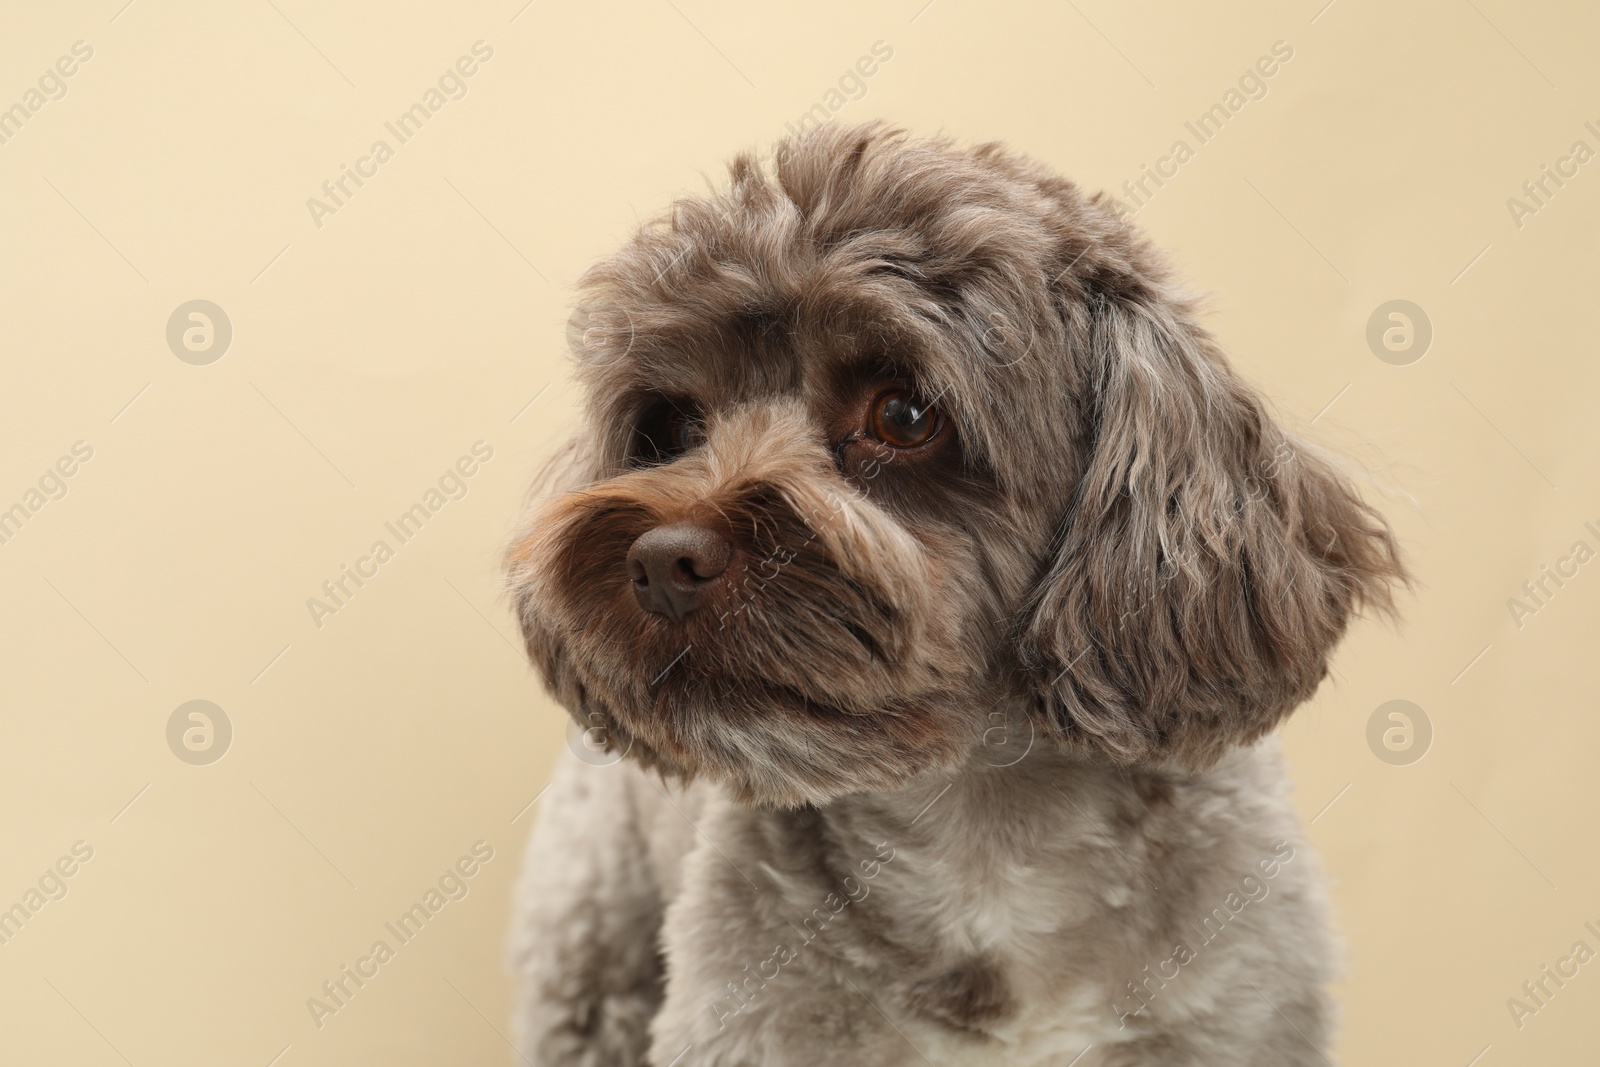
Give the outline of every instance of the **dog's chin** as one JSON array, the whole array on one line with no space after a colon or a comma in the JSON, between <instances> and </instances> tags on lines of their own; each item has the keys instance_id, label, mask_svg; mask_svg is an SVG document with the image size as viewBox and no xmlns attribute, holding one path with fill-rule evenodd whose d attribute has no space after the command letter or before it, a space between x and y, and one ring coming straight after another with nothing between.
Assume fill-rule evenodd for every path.
<instances>
[{"instance_id":1,"label":"dog's chin","mask_svg":"<svg viewBox=\"0 0 1600 1067\"><path fill-rule=\"evenodd\" d=\"M688 662L692 652L665 666L604 656L602 662L566 660L562 678L546 677L577 723L587 729L601 724L608 749L673 778L714 780L742 803L780 808L823 803L845 794L890 791L922 772L958 762L971 747L973 731L965 725L971 704L943 691L919 697L893 693L852 693L848 702L823 693L805 691L779 681L696 667Z\"/></svg>"}]
</instances>

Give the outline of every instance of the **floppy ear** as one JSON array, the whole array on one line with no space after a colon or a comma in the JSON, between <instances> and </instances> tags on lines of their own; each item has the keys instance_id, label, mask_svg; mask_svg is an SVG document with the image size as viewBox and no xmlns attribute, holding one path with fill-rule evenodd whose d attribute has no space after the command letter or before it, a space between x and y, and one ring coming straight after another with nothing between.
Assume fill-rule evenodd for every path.
<instances>
[{"instance_id":1,"label":"floppy ear","mask_svg":"<svg viewBox=\"0 0 1600 1067\"><path fill-rule=\"evenodd\" d=\"M1252 741L1310 695L1325 675L1328 654L1362 604L1391 609L1390 582L1406 580L1392 532L1331 463L1273 424L1257 395L1233 374L1211 340L1182 310L1144 296L1103 299L1087 323L1091 401L1090 454L1058 535L1054 555L1029 604L1022 642L1024 660L1035 672L1042 700L1069 739L1094 744L1120 760L1173 759L1196 767L1212 763L1227 747Z\"/></svg>"}]
</instances>

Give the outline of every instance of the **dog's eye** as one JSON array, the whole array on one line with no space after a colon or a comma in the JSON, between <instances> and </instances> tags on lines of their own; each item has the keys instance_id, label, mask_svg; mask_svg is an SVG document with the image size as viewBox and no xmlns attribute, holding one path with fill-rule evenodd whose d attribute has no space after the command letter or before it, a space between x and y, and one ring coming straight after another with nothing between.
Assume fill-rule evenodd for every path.
<instances>
[{"instance_id":1,"label":"dog's eye","mask_svg":"<svg viewBox=\"0 0 1600 1067\"><path fill-rule=\"evenodd\" d=\"M673 455L681 454L703 443L705 439L704 428L699 419L682 412L674 411L667 421L666 432L668 450Z\"/></svg>"},{"instance_id":2,"label":"dog's eye","mask_svg":"<svg viewBox=\"0 0 1600 1067\"><path fill-rule=\"evenodd\" d=\"M669 462L703 443L705 439L704 426L697 409L691 405L679 402L663 401L646 412L638 427L634 460L642 464L656 464Z\"/></svg>"},{"instance_id":3,"label":"dog's eye","mask_svg":"<svg viewBox=\"0 0 1600 1067\"><path fill-rule=\"evenodd\" d=\"M867 431L875 439L896 448L910 448L926 443L937 433L940 424L937 412L908 389L894 388L879 394L873 401L868 411Z\"/></svg>"}]
</instances>

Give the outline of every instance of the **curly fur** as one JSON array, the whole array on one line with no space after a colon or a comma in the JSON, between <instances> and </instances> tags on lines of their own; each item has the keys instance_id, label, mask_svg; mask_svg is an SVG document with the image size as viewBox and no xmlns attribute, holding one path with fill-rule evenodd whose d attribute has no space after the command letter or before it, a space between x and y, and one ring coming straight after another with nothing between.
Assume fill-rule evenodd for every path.
<instances>
[{"instance_id":1,"label":"curly fur","mask_svg":"<svg viewBox=\"0 0 1600 1067\"><path fill-rule=\"evenodd\" d=\"M1279 427L1227 363L1156 251L1101 198L994 144L968 150L873 125L822 128L779 145L772 174L740 155L724 192L682 200L584 277L573 340L586 398L586 429L566 455L560 491L541 495L508 552L508 579L530 656L554 694L586 728L601 724L625 762L562 771L531 843L518 927L520 1047L539 1064L1067 1063L1115 1065L1323 1063L1331 1017L1323 992L1331 956L1314 862L1294 823L1270 730L1321 683L1332 648L1361 608L1390 609L1390 587L1405 577L1391 532L1329 458ZM686 521L715 528L734 545L734 561L700 608L677 621L639 609L623 563L631 543L651 527ZM930 398L946 429L924 449L894 450L861 432L864 407L889 382ZM670 408L699 427L693 447L652 456L648 426ZM1227 936L1195 935L1218 907Z\"/></svg>"}]
</instances>

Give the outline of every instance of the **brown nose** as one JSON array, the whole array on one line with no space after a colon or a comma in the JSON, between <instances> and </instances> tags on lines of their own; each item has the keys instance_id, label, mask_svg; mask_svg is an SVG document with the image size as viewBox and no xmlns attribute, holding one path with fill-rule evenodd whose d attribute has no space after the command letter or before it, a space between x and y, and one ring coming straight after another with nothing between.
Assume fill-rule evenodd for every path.
<instances>
[{"instance_id":1,"label":"brown nose","mask_svg":"<svg viewBox=\"0 0 1600 1067\"><path fill-rule=\"evenodd\" d=\"M725 572L733 553L733 547L725 537L713 530L697 524L673 524L654 528L641 535L633 544L627 556L627 566L637 600L644 610L679 619L699 606L707 589Z\"/></svg>"}]
</instances>

